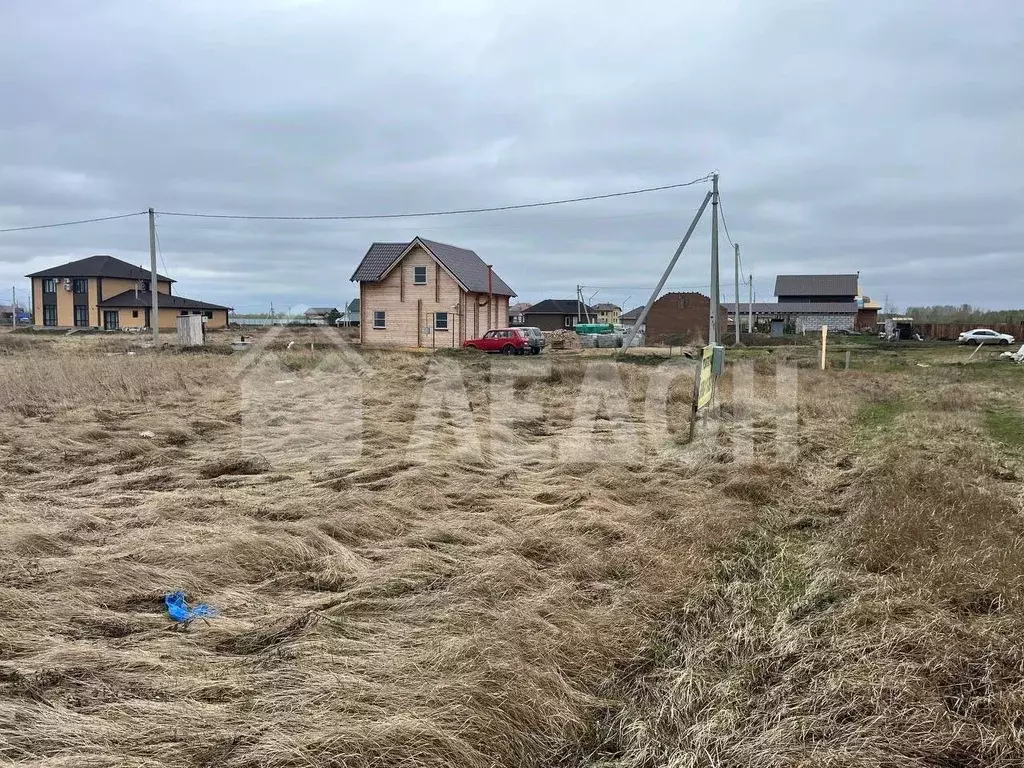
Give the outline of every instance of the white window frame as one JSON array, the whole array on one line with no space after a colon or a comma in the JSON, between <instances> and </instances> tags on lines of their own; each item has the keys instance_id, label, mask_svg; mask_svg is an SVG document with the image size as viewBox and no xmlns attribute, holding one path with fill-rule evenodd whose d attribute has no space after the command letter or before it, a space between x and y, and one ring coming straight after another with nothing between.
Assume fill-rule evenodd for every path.
<instances>
[{"instance_id":1,"label":"white window frame","mask_svg":"<svg viewBox=\"0 0 1024 768\"><path fill-rule=\"evenodd\" d=\"M428 278L427 274L428 270L427 266L414 266L413 285L427 285ZM422 270L423 278L422 280L418 280L419 270Z\"/></svg>"},{"instance_id":2,"label":"white window frame","mask_svg":"<svg viewBox=\"0 0 1024 768\"><path fill-rule=\"evenodd\" d=\"M56 293L57 289L57 282L58 282L56 278L43 278L42 283L42 293Z\"/></svg>"},{"instance_id":3,"label":"white window frame","mask_svg":"<svg viewBox=\"0 0 1024 768\"><path fill-rule=\"evenodd\" d=\"M435 331L449 331L449 312L434 312L434 327Z\"/></svg>"},{"instance_id":4,"label":"white window frame","mask_svg":"<svg viewBox=\"0 0 1024 768\"><path fill-rule=\"evenodd\" d=\"M576 318L572 316L564 316L564 327L569 328L574 328L576 324Z\"/></svg>"},{"instance_id":5,"label":"white window frame","mask_svg":"<svg viewBox=\"0 0 1024 768\"><path fill-rule=\"evenodd\" d=\"M372 329L386 329L386 310L372 310ZM379 325L377 321L378 315L381 315L381 321Z\"/></svg>"}]
</instances>

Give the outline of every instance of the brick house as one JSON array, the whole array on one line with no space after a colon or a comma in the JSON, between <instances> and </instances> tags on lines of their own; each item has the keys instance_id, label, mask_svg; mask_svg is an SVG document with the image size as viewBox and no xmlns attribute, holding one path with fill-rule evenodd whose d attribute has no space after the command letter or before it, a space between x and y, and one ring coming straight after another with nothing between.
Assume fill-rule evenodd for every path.
<instances>
[{"instance_id":1,"label":"brick house","mask_svg":"<svg viewBox=\"0 0 1024 768\"><path fill-rule=\"evenodd\" d=\"M33 325L60 328L101 328L108 330L151 327L152 295L150 291L151 271L108 255L97 255L42 270L27 276L31 279ZM172 279L157 274L159 320L160 329L176 329L178 315L203 314L208 328L221 328L227 325L230 308L172 294Z\"/></svg>"},{"instance_id":2,"label":"brick house","mask_svg":"<svg viewBox=\"0 0 1024 768\"><path fill-rule=\"evenodd\" d=\"M417 237L409 243L372 243L350 280L359 283L360 342L369 346L422 347L460 347L465 340L479 337L489 329L506 327L509 315L509 299L516 294L474 251Z\"/></svg>"},{"instance_id":3,"label":"brick house","mask_svg":"<svg viewBox=\"0 0 1024 768\"><path fill-rule=\"evenodd\" d=\"M690 343L702 345L706 343L709 328L710 308L711 299L699 293L691 292L670 292L657 299L652 306L645 320L646 332L646 345L680 345ZM723 333L726 327L728 313L725 307L720 306L719 328Z\"/></svg>"}]
</instances>

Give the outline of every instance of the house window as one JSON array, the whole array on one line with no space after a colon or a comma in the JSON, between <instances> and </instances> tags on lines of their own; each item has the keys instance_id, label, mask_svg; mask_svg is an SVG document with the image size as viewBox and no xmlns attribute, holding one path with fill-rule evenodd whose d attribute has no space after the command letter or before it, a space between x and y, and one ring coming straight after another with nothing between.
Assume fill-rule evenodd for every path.
<instances>
[{"instance_id":1,"label":"house window","mask_svg":"<svg viewBox=\"0 0 1024 768\"><path fill-rule=\"evenodd\" d=\"M139 316L139 311L137 310L132 310L132 318L138 318Z\"/></svg>"},{"instance_id":2,"label":"house window","mask_svg":"<svg viewBox=\"0 0 1024 768\"><path fill-rule=\"evenodd\" d=\"M564 316L564 326L568 328L574 327L576 322L576 318L572 316Z\"/></svg>"},{"instance_id":3,"label":"house window","mask_svg":"<svg viewBox=\"0 0 1024 768\"><path fill-rule=\"evenodd\" d=\"M77 327L86 327L89 325L88 306L84 305L74 305L74 325Z\"/></svg>"},{"instance_id":4,"label":"house window","mask_svg":"<svg viewBox=\"0 0 1024 768\"><path fill-rule=\"evenodd\" d=\"M189 311L187 310L180 310L179 312L179 316L187 316L189 315Z\"/></svg>"},{"instance_id":5,"label":"house window","mask_svg":"<svg viewBox=\"0 0 1024 768\"><path fill-rule=\"evenodd\" d=\"M57 306L54 304L44 304L43 309L43 326L57 326Z\"/></svg>"},{"instance_id":6,"label":"house window","mask_svg":"<svg viewBox=\"0 0 1024 768\"><path fill-rule=\"evenodd\" d=\"M88 280L84 278L75 278L73 282L73 292L77 294L88 294Z\"/></svg>"},{"instance_id":7,"label":"house window","mask_svg":"<svg viewBox=\"0 0 1024 768\"><path fill-rule=\"evenodd\" d=\"M434 328L438 331L448 331L448 312L435 312L435 319Z\"/></svg>"},{"instance_id":8,"label":"house window","mask_svg":"<svg viewBox=\"0 0 1024 768\"><path fill-rule=\"evenodd\" d=\"M373 313L373 328L378 329L382 329L386 328L386 312L381 310L375 310Z\"/></svg>"},{"instance_id":9,"label":"house window","mask_svg":"<svg viewBox=\"0 0 1024 768\"><path fill-rule=\"evenodd\" d=\"M427 281L427 266L414 266L414 285L426 285Z\"/></svg>"},{"instance_id":10,"label":"house window","mask_svg":"<svg viewBox=\"0 0 1024 768\"><path fill-rule=\"evenodd\" d=\"M213 312L211 311L204 311L203 314L204 318L212 320L213 318Z\"/></svg>"},{"instance_id":11,"label":"house window","mask_svg":"<svg viewBox=\"0 0 1024 768\"><path fill-rule=\"evenodd\" d=\"M55 293L57 289L57 280L54 278L44 278L42 282L42 289L44 293Z\"/></svg>"},{"instance_id":12,"label":"house window","mask_svg":"<svg viewBox=\"0 0 1024 768\"><path fill-rule=\"evenodd\" d=\"M149 292L151 283L149 280L141 280L141 290L145 292Z\"/></svg>"}]
</instances>

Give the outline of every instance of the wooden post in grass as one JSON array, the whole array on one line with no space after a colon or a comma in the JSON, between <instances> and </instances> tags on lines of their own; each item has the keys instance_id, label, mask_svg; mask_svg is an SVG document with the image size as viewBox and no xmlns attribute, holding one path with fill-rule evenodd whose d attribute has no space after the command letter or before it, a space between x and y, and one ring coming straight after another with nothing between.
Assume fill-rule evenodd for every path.
<instances>
[{"instance_id":1,"label":"wooden post in grass","mask_svg":"<svg viewBox=\"0 0 1024 768\"><path fill-rule=\"evenodd\" d=\"M981 348L984 344L984 340L983 342L978 343L975 349L968 357L963 364L965 364L971 360L974 356Z\"/></svg>"},{"instance_id":2,"label":"wooden post in grass","mask_svg":"<svg viewBox=\"0 0 1024 768\"><path fill-rule=\"evenodd\" d=\"M828 325L823 325L821 329L821 349L820 370L826 370L826 354Z\"/></svg>"},{"instance_id":3,"label":"wooden post in grass","mask_svg":"<svg viewBox=\"0 0 1024 768\"><path fill-rule=\"evenodd\" d=\"M692 404L691 409L689 430L688 443L692 443L695 436L695 431L698 412L698 407L700 392L700 385L702 370L702 365L698 364L696 367L692 397Z\"/></svg>"},{"instance_id":4,"label":"wooden post in grass","mask_svg":"<svg viewBox=\"0 0 1024 768\"><path fill-rule=\"evenodd\" d=\"M845 358L845 366L844 370L850 370L851 355L851 351L846 349Z\"/></svg>"}]
</instances>

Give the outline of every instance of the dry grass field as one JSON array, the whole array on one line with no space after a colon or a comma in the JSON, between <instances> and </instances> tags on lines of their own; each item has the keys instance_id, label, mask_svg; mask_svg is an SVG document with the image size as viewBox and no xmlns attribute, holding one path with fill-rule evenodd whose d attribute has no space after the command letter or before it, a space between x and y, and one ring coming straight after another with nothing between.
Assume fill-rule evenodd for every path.
<instances>
[{"instance_id":1,"label":"dry grass field","mask_svg":"<svg viewBox=\"0 0 1024 768\"><path fill-rule=\"evenodd\" d=\"M256 365L242 365L237 354L154 352L139 340L105 336L61 339L3 334L0 351L0 761L26 766L461 766L695 767L700 766L1018 766L1024 764L1024 371L982 359L961 367L962 349L859 350L852 371L812 369L813 349L744 350L754 389L723 383L718 406L693 446L684 446L691 380L683 376L667 388L668 434L645 433L645 394L660 368L644 357L595 376L584 355L570 354L500 361L477 357L286 349L285 336ZM798 434L792 461L776 453L773 435L782 422L774 372L779 359L799 363ZM178 589L219 609L219 617L176 626L167 616L162 596ZM433 362L462 381L466 401L436 398ZM621 419L639 425L632 451L615 442ZM745 440L754 444L752 461L736 458Z\"/></svg>"}]
</instances>

